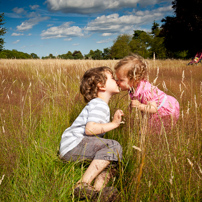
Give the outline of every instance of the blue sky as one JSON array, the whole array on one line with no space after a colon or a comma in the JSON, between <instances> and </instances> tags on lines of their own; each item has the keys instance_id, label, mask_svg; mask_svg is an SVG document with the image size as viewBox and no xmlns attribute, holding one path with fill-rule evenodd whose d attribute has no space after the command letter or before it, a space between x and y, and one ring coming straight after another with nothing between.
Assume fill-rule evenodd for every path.
<instances>
[{"instance_id":1,"label":"blue sky","mask_svg":"<svg viewBox=\"0 0 202 202\"><path fill-rule=\"evenodd\" d=\"M35 53L40 57L49 55L50 53L56 56L60 54L64 54L70 51L80 50L83 55L88 54L90 50L100 49L102 52L104 48L110 48L119 34L133 34L135 30L151 31L152 24L155 21L161 25L161 19L167 16L173 16L172 0L88 0L4 0L0 0L0 13L4 13L5 24L3 26L7 28L7 32L3 37L5 41L4 48L9 50L16 49L16 50L28 53Z\"/></svg>"}]
</instances>

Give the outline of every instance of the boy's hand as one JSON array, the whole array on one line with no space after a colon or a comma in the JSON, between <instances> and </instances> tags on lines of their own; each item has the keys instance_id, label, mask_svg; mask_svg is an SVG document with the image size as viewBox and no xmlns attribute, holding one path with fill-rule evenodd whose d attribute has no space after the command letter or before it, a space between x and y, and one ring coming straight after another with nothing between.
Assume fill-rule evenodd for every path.
<instances>
[{"instance_id":1,"label":"boy's hand","mask_svg":"<svg viewBox=\"0 0 202 202\"><path fill-rule=\"evenodd\" d=\"M119 126L122 121L122 116L124 116L124 114L122 110L117 110L114 115L112 122L113 123L117 125L117 128Z\"/></svg>"}]
</instances>

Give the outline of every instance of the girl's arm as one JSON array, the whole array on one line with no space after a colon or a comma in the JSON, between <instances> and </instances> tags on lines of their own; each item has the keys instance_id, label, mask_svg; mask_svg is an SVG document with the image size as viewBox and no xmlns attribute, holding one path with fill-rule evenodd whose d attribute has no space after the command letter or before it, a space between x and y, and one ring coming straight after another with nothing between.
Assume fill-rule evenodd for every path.
<instances>
[{"instance_id":1,"label":"girl's arm","mask_svg":"<svg viewBox=\"0 0 202 202\"><path fill-rule=\"evenodd\" d=\"M149 113L156 113L157 111L157 106L155 101L151 102L148 102L147 106L146 104L143 104L141 103L137 100L131 100L131 107L135 107L137 108L141 111Z\"/></svg>"},{"instance_id":2,"label":"girl's arm","mask_svg":"<svg viewBox=\"0 0 202 202\"><path fill-rule=\"evenodd\" d=\"M117 110L114 115L114 117L112 121L113 122L105 123L100 123L92 122L88 122L86 125L85 131L86 135L95 135L105 133L114 129L118 127L120 124L122 120L122 116L124 115L122 110Z\"/></svg>"}]
</instances>

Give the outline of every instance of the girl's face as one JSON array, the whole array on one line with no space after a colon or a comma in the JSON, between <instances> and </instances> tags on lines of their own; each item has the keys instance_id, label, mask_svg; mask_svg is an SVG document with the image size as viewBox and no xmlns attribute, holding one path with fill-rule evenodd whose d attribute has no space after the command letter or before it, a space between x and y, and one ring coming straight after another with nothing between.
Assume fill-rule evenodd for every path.
<instances>
[{"instance_id":1,"label":"girl's face","mask_svg":"<svg viewBox=\"0 0 202 202\"><path fill-rule=\"evenodd\" d=\"M117 82L118 86L120 87L122 91L130 90L130 89L133 85L132 79L131 81L126 75L123 70L120 70L116 72Z\"/></svg>"}]
</instances>

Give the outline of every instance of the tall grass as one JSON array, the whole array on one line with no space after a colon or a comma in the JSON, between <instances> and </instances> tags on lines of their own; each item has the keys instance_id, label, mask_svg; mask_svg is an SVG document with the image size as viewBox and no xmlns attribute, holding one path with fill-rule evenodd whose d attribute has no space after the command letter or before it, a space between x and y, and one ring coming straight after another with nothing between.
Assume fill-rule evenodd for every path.
<instances>
[{"instance_id":1,"label":"tall grass","mask_svg":"<svg viewBox=\"0 0 202 202\"><path fill-rule=\"evenodd\" d=\"M0 145L0 201L79 201L73 198L73 186L79 180L88 165L76 162L63 163L57 156L61 135L66 128L70 126L85 105L82 97L79 93L79 87L80 79L87 68L106 65L113 68L117 61L113 60L104 61L40 60L0 60ZM113 182L120 192L121 201L202 201L202 161L201 157L202 149L202 65L187 66L188 61L176 60L150 60L149 79L168 94L176 97L180 104L180 119L171 132L160 135L148 134L142 130L145 124L138 111L128 112L129 99L126 92L122 92L110 100L111 116L118 107L125 112L125 123L117 129L106 134L106 137L119 141L123 148L123 160L119 167L119 171Z\"/></svg>"}]
</instances>

